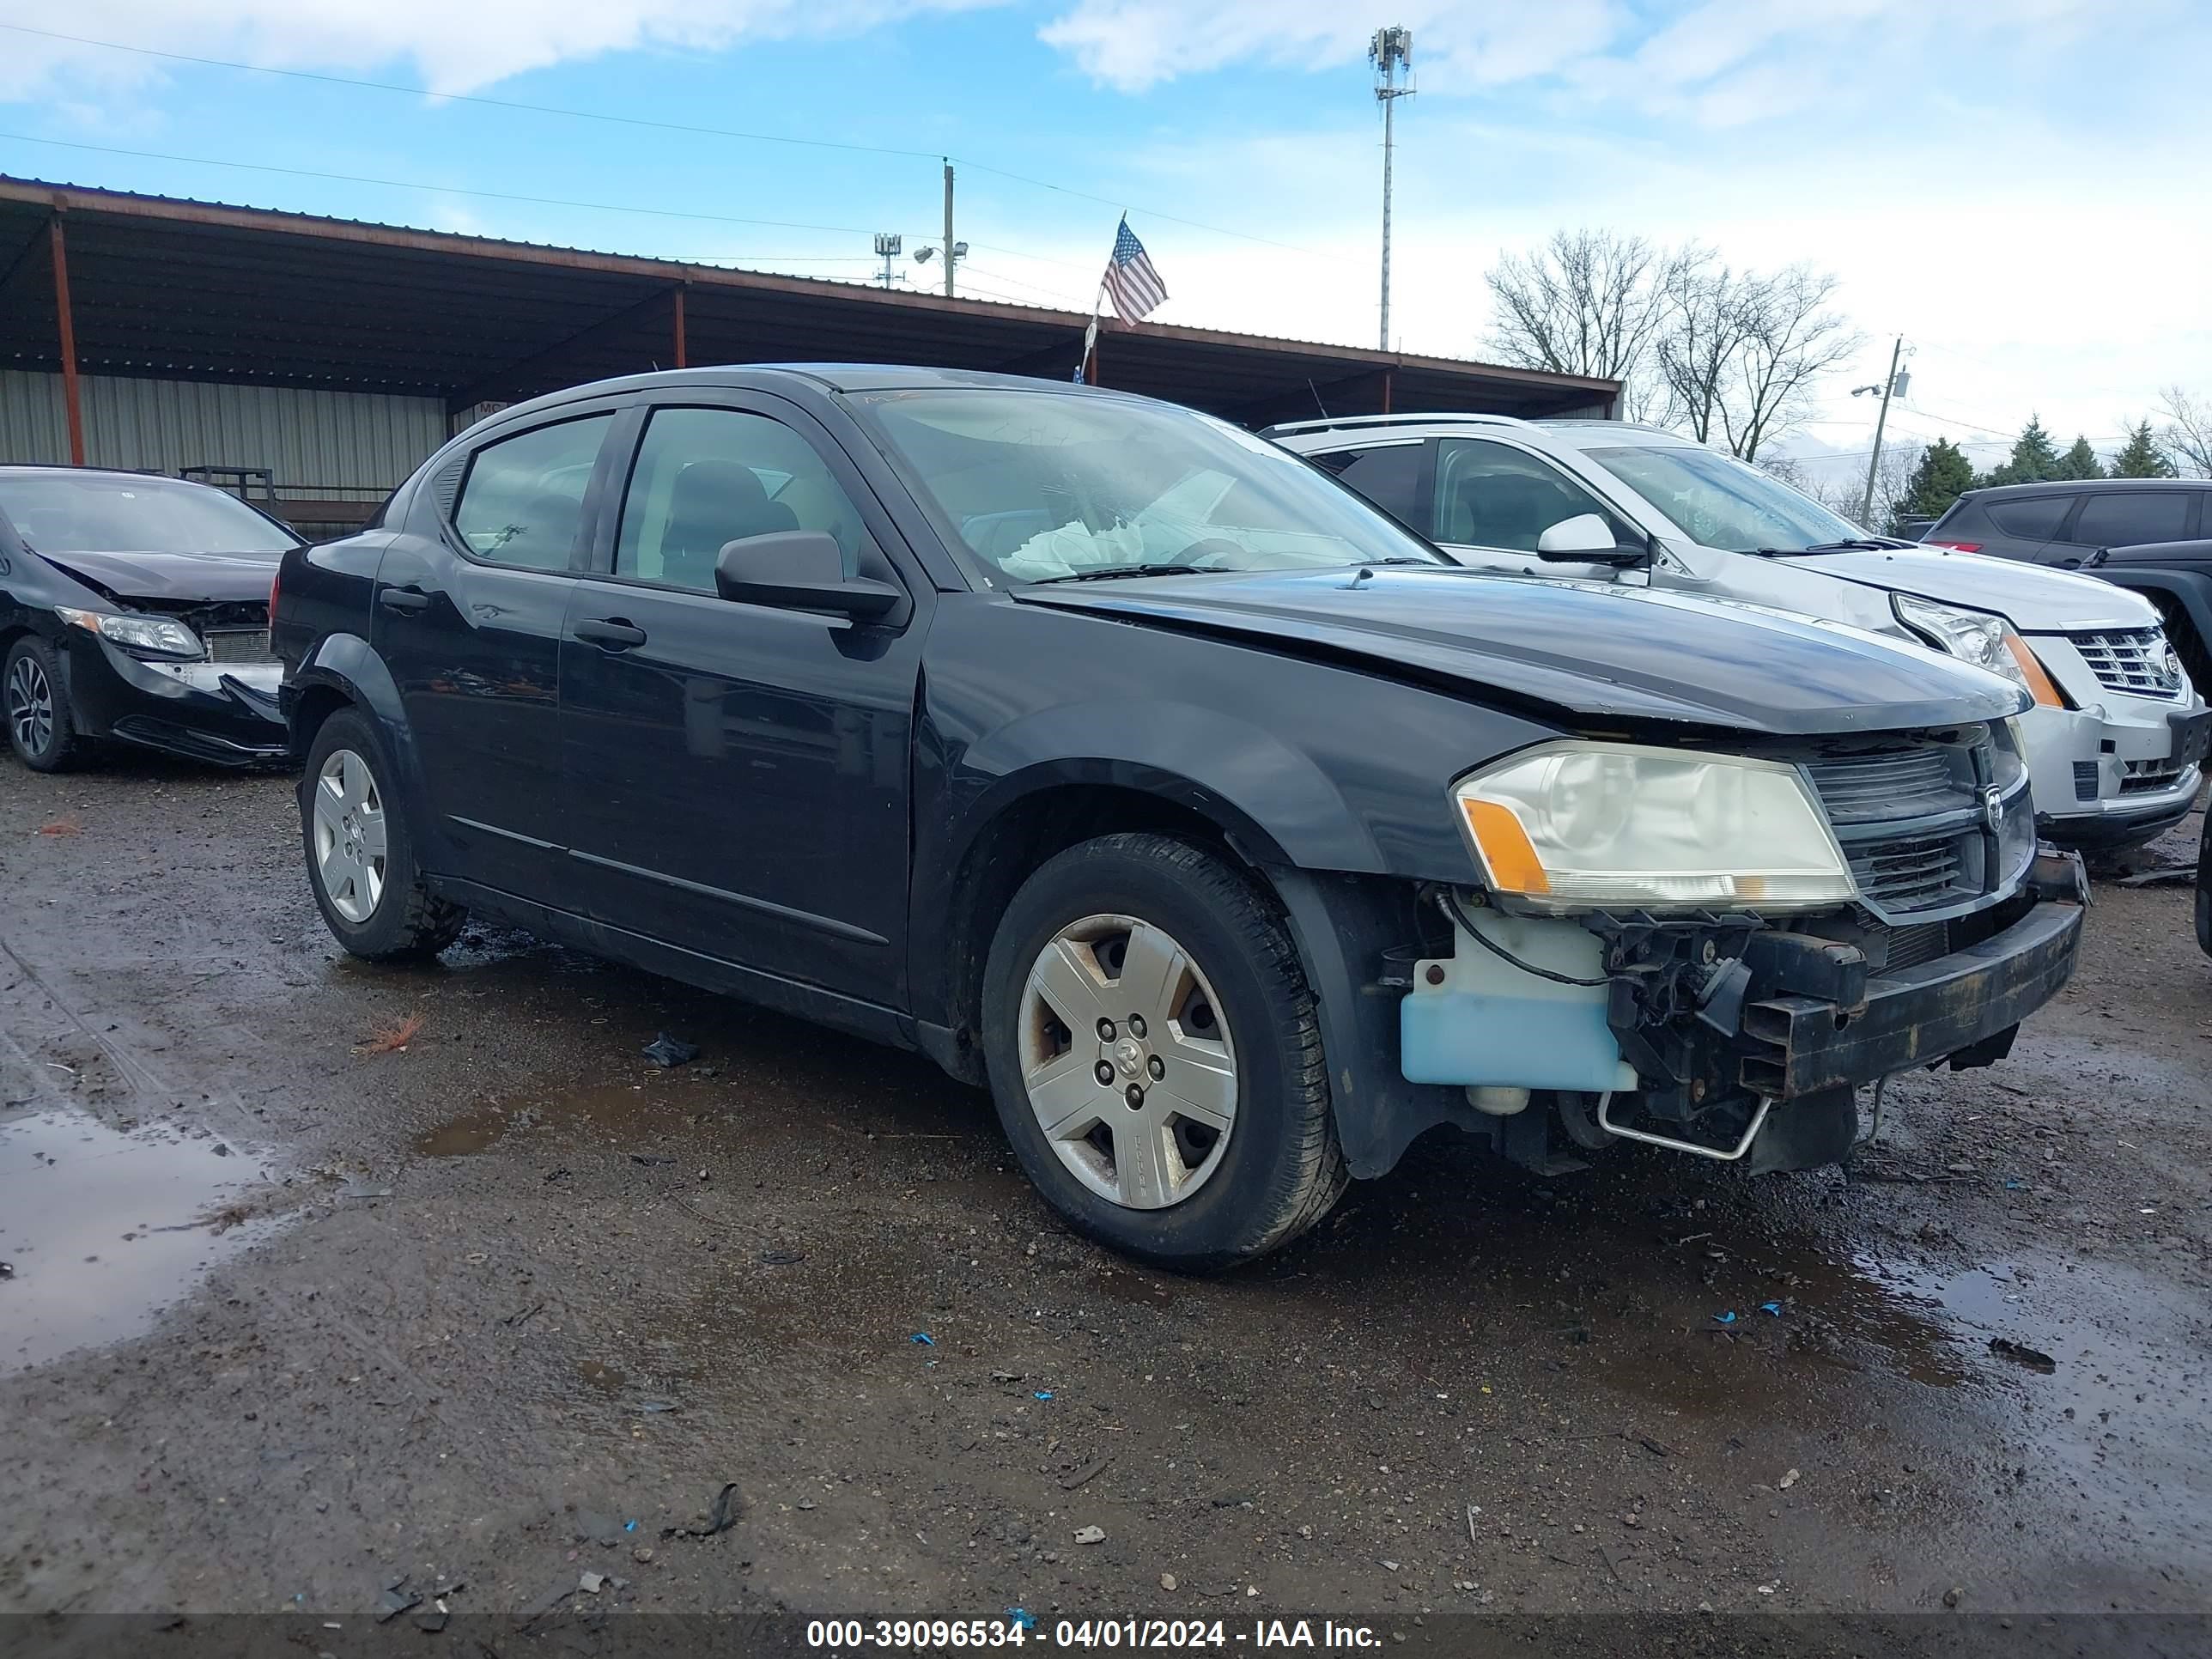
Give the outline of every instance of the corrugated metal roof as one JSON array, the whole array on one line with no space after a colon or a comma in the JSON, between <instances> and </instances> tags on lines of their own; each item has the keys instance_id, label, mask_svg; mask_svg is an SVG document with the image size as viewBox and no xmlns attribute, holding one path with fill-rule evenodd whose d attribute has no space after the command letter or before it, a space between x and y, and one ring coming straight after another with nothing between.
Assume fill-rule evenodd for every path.
<instances>
[{"instance_id":1,"label":"corrugated metal roof","mask_svg":"<svg viewBox=\"0 0 2212 1659\"><path fill-rule=\"evenodd\" d=\"M1085 314L991 299L903 292L854 283L13 179L0 178L0 365L51 368L59 362L50 263L43 255L50 222L64 226L81 368L94 374L382 391L443 398L452 409L672 362L679 295L687 362L884 361L1066 377L1074 367ZM1106 332L1098 364L1103 383L1176 400L1255 424L1312 412L1317 398L1338 414L1394 406L1544 415L1611 406L1614 383L1448 359L1175 325Z\"/></svg>"}]
</instances>

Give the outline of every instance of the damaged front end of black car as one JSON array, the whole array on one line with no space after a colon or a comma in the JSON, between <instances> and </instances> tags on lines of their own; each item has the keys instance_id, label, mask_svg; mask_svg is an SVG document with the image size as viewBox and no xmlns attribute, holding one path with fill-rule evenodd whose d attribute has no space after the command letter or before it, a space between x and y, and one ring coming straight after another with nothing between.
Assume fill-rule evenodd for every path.
<instances>
[{"instance_id":1,"label":"damaged front end of black car","mask_svg":"<svg viewBox=\"0 0 2212 1659\"><path fill-rule=\"evenodd\" d=\"M11 748L34 770L63 770L101 743L130 744L225 767L281 763L289 754L276 692L282 670L268 647L269 592L282 553L299 542L283 526L215 489L160 477L78 469L0 468L0 693Z\"/></svg>"}]
</instances>

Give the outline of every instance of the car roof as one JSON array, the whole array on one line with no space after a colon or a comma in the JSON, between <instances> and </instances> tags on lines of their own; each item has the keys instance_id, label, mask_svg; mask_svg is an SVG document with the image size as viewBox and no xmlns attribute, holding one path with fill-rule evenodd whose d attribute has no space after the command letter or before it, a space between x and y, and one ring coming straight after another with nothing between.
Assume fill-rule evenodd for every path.
<instances>
[{"instance_id":1,"label":"car roof","mask_svg":"<svg viewBox=\"0 0 2212 1659\"><path fill-rule=\"evenodd\" d=\"M1544 439L1575 449L1634 446L1701 447L1695 441L1658 428L1607 419L1565 418L1531 421L1510 416L1472 412L1409 412L1400 414L1337 417L1285 422L1265 428L1261 434L1300 448L1335 447L1323 439L1350 442L1443 435L1486 428L1522 437Z\"/></svg>"},{"instance_id":2,"label":"car roof","mask_svg":"<svg viewBox=\"0 0 2212 1659\"><path fill-rule=\"evenodd\" d=\"M839 393L929 388L999 389L1112 398L1129 401L1156 402L1127 392L1081 385L1059 378L1045 379L971 370L890 364L819 363L799 362L710 365L614 377L566 387L501 410L492 418L505 425L514 414L532 412L592 397L688 387L730 387L766 389L801 380L819 390Z\"/></svg>"},{"instance_id":3,"label":"car roof","mask_svg":"<svg viewBox=\"0 0 2212 1659\"><path fill-rule=\"evenodd\" d=\"M33 476L76 478L106 478L142 484L151 483L181 485L201 489L216 488L198 480L183 479L156 471L118 468L103 468L27 463L0 463L0 476Z\"/></svg>"},{"instance_id":4,"label":"car roof","mask_svg":"<svg viewBox=\"0 0 2212 1659\"><path fill-rule=\"evenodd\" d=\"M1961 499L1968 495L1984 499L2049 492L2089 493L2149 489L2212 488L2212 480L2181 478L2124 478L2110 477L2099 479L2044 480L1984 486L1962 493Z\"/></svg>"}]
</instances>

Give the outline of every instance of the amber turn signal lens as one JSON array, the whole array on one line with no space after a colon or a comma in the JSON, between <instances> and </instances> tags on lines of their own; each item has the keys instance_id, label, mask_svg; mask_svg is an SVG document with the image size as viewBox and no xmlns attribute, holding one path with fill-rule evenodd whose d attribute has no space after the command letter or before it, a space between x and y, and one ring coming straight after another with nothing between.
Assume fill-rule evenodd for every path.
<instances>
[{"instance_id":1,"label":"amber turn signal lens","mask_svg":"<svg viewBox=\"0 0 2212 1659\"><path fill-rule=\"evenodd\" d=\"M2008 630L2003 636L2005 646L2021 671L2034 702L2040 706L2063 708L2066 706L2063 698L2027 643L2014 632Z\"/></svg>"},{"instance_id":2,"label":"amber turn signal lens","mask_svg":"<svg viewBox=\"0 0 2212 1659\"><path fill-rule=\"evenodd\" d=\"M1548 893L1551 884L1524 828L1511 810L1496 802L1462 798L1462 804L1472 836L1481 851L1492 881L1499 890L1528 894Z\"/></svg>"}]
</instances>

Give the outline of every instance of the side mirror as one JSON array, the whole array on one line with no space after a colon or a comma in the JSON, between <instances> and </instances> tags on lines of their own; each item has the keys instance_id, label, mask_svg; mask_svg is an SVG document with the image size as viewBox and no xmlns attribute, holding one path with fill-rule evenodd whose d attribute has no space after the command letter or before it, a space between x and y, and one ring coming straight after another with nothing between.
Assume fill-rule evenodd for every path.
<instances>
[{"instance_id":1,"label":"side mirror","mask_svg":"<svg viewBox=\"0 0 2212 1659\"><path fill-rule=\"evenodd\" d=\"M1598 514L1583 514L1553 525L1540 534L1537 550L1539 558L1547 562L1600 563L1626 567L1642 563L1649 556L1649 548L1620 544L1611 525Z\"/></svg>"},{"instance_id":2,"label":"side mirror","mask_svg":"<svg viewBox=\"0 0 2212 1659\"><path fill-rule=\"evenodd\" d=\"M810 531L775 532L733 540L722 545L716 564L716 592L725 600L841 616L854 621L876 621L896 608L905 596L893 583L844 574L842 554L836 539L826 532Z\"/></svg>"}]
</instances>

